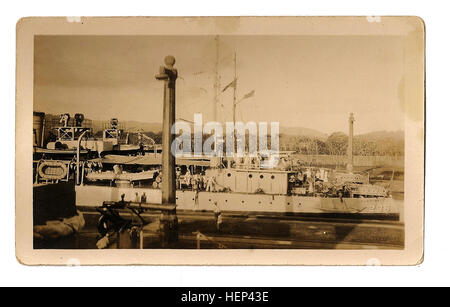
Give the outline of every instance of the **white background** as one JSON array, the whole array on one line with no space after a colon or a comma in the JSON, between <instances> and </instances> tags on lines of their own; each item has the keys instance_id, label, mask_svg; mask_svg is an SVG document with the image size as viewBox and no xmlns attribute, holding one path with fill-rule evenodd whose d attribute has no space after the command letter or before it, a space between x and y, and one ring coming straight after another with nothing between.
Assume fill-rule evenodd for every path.
<instances>
[{"instance_id":1,"label":"white background","mask_svg":"<svg viewBox=\"0 0 450 307\"><path fill-rule=\"evenodd\" d=\"M0 27L2 42L0 49L1 97L1 143L0 252L0 286L96 286L128 285L137 286L425 286L450 285L450 258L449 238L450 206L448 161L450 152L448 144L449 100L450 79L448 74L450 53L449 46L449 14L447 5L429 1L374 1L370 5L357 1L307 1L302 3L282 1L231 1L167 1L41 1L12 1L3 4ZM18 18L28 16L157 16L172 16L287 15L415 15L423 18L426 25L426 68L427 82L426 217L425 260L423 264L413 267L26 267L16 262L14 244L14 168L15 68L15 28Z\"/></svg>"}]
</instances>

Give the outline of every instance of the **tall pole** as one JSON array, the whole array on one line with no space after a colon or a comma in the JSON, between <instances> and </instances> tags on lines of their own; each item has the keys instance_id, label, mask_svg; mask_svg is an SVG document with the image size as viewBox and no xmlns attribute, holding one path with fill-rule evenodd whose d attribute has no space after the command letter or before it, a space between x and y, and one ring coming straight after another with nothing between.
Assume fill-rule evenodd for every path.
<instances>
[{"instance_id":1,"label":"tall pole","mask_svg":"<svg viewBox=\"0 0 450 307\"><path fill-rule=\"evenodd\" d=\"M348 151L348 160L347 169L351 174L353 171L353 128L354 118L353 113L350 113L349 122L349 132Z\"/></svg>"},{"instance_id":2,"label":"tall pole","mask_svg":"<svg viewBox=\"0 0 450 307\"><path fill-rule=\"evenodd\" d=\"M234 54L234 87L233 96L233 121L234 129L235 127L236 121L236 103L237 79L237 70L236 51ZM237 153L237 148L236 129L235 129L234 130L234 152Z\"/></svg>"},{"instance_id":3,"label":"tall pole","mask_svg":"<svg viewBox=\"0 0 450 307\"><path fill-rule=\"evenodd\" d=\"M175 162L175 157L171 151L171 145L174 139L174 137L171 132L171 128L175 122L175 85L177 77L177 71L173 66L175 63L175 58L169 55L164 58L165 66L160 67L159 74L155 76L157 80L164 80L164 95L163 118L163 122L162 143L163 147L162 152L162 204L175 205L176 201L176 185Z\"/></svg>"}]
</instances>

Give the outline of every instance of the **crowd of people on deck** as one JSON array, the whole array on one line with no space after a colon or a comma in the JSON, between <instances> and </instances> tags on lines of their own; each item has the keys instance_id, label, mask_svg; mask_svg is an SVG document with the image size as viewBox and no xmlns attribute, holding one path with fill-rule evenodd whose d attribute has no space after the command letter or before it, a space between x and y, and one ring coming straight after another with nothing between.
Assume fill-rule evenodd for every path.
<instances>
[{"instance_id":1,"label":"crowd of people on deck","mask_svg":"<svg viewBox=\"0 0 450 307\"><path fill-rule=\"evenodd\" d=\"M181 175L181 169L177 168L176 175L177 189L191 189L195 191L200 191L217 192L217 184L215 176L207 176L204 172L196 173L192 174L191 170L189 168L184 175Z\"/></svg>"},{"instance_id":2,"label":"crowd of people on deck","mask_svg":"<svg viewBox=\"0 0 450 307\"><path fill-rule=\"evenodd\" d=\"M289 178L289 189L291 192L294 188L299 187L306 189L308 194L312 194L318 192L323 192L324 188L328 186L329 179L329 175L328 171L322 168L317 169L311 168L299 169L296 174L291 174Z\"/></svg>"}]
</instances>

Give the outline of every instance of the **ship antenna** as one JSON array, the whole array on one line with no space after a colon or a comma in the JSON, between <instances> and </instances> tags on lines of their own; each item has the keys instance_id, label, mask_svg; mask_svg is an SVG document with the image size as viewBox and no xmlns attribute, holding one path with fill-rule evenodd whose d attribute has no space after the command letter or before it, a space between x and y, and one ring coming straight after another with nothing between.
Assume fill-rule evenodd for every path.
<instances>
[{"instance_id":1,"label":"ship antenna","mask_svg":"<svg viewBox=\"0 0 450 307\"><path fill-rule=\"evenodd\" d=\"M214 83L215 91L215 95L214 114L214 121L217 121L217 109L219 104L220 86L219 66L219 43L220 43L219 39L219 35L216 35L215 39L216 43L216 53L215 72L215 85Z\"/></svg>"},{"instance_id":2,"label":"ship antenna","mask_svg":"<svg viewBox=\"0 0 450 307\"><path fill-rule=\"evenodd\" d=\"M236 108L237 100L236 102L237 90L237 70L236 51L234 54L234 74L233 101L233 125L235 128L236 120ZM236 137L237 137L236 133L236 129L234 129L234 152L237 153L237 141Z\"/></svg>"}]
</instances>

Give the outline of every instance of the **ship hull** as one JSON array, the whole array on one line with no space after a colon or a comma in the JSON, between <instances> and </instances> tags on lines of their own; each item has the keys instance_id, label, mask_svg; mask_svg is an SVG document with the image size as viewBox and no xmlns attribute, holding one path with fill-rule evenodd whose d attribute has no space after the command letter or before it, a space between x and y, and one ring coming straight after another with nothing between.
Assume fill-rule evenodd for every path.
<instances>
[{"instance_id":1,"label":"ship hull","mask_svg":"<svg viewBox=\"0 0 450 307\"><path fill-rule=\"evenodd\" d=\"M332 214L336 213L349 214L375 214L396 215L400 214L401 209L398 203L389 198L332 198L292 195L278 195L210 192L200 191L196 197L196 192L188 190L178 190L176 194L177 209L189 211L215 211L215 202L222 212L250 212L296 214L308 213L319 214ZM104 201L119 201L124 193L124 201L139 201L145 192L146 202L157 204L161 203L161 190L148 188L116 187L85 185L76 187L76 203L78 207L92 207L101 206Z\"/></svg>"}]
</instances>

